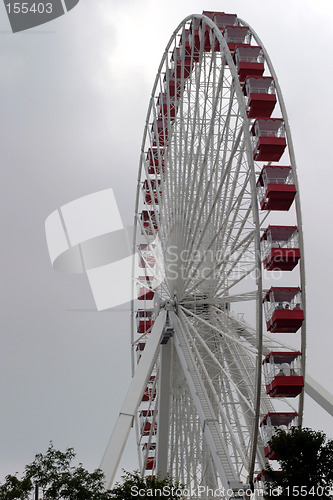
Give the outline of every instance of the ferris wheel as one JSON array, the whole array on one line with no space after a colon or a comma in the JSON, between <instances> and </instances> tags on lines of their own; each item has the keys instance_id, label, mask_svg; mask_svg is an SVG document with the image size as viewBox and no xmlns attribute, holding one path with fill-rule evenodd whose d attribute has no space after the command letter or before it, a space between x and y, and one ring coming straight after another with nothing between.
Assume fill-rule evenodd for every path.
<instances>
[{"instance_id":1,"label":"ferris wheel","mask_svg":"<svg viewBox=\"0 0 333 500\"><path fill-rule=\"evenodd\" d=\"M103 462L108 479L112 481L131 426L135 425L141 473L167 475L190 488L226 488L236 494L245 485L252 484L267 462L276 458L269 444L274 430L302 424L305 368L305 290L302 224L295 160L288 120L279 84L267 51L253 29L236 15L204 11L202 15L192 15L183 20L173 34L162 57L153 88L143 135L135 211L132 319L132 382ZM285 333L289 334L291 348L285 344Z\"/></svg>"}]
</instances>

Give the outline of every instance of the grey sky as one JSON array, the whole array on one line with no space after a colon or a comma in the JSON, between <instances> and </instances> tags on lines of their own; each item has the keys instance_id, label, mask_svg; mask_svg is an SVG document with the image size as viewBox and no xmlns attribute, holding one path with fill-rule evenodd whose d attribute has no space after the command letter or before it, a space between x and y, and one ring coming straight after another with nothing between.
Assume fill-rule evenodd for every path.
<instances>
[{"instance_id":1,"label":"grey sky","mask_svg":"<svg viewBox=\"0 0 333 500\"><path fill-rule=\"evenodd\" d=\"M113 187L125 226L132 223L139 153L147 106L154 77L164 49L173 31L182 19L192 13L201 13L203 9L236 13L252 25L269 51L283 91L293 135L301 191L305 239L308 300L308 371L329 390L329 375L333 346L331 328L331 294L332 272L330 251L333 245L331 192L332 188L331 127L331 86L333 71L331 63L333 7L329 0L302 0L271 2L264 0L212 0L206 4L197 0L170 0L168 4L151 0L112 1L82 0L71 12L46 25L26 32L11 34L4 6L0 5L1 175L0 193L1 255L1 326L0 379L1 383L0 476L18 471L53 440L56 447L73 446L86 468L99 465L130 379L129 332L128 312L81 312L94 306L86 278L53 272L50 264L44 234L44 223L47 216L61 205L96 191ZM305 424L325 431L333 438L332 421L308 401L305 408ZM130 446L125 453L123 468L135 468L135 453Z\"/></svg>"}]
</instances>

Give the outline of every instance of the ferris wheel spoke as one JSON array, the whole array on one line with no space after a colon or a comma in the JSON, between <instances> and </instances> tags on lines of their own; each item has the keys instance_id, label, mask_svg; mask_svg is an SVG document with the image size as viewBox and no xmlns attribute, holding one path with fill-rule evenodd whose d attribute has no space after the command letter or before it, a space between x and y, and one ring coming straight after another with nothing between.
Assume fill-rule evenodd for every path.
<instances>
[{"instance_id":1,"label":"ferris wheel spoke","mask_svg":"<svg viewBox=\"0 0 333 500\"><path fill-rule=\"evenodd\" d=\"M200 347L196 342L192 341L192 350L195 356L197 365L202 372L210 394L210 398L215 401L215 408L221 418L222 425L226 429L225 436L227 440L234 450L238 450L236 454L240 459L244 466L249 462L243 452L244 448L233 437L235 430L227 416L225 406L231 407L233 404L235 408L243 407L243 411L253 416L253 409L249 403L244 390L240 390L231 377L223 365L223 361L216 358L220 353L219 348L215 355L204 340L198 336L198 330L193 326L188 321L186 325L189 330L188 334L192 338L193 333L196 332L196 337L200 342ZM208 369L211 373L211 359L217 364L218 370L218 379L216 382L220 381L221 369L232 389L234 393L238 395L238 400L236 404L233 399L228 396L224 401L219 397L214 386L214 379L208 371ZM206 365L204 353L208 354L210 361L208 360ZM219 382L216 389L220 392L221 386ZM238 383L242 387L243 383L238 379Z\"/></svg>"},{"instance_id":2,"label":"ferris wheel spoke","mask_svg":"<svg viewBox=\"0 0 333 500\"><path fill-rule=\"evenodd\" d=\"M228 334L225 330L225 328L221 328L207 321L197 314L194 313L187 308L183 307L184 306L179 306L183 312L187 315L189 315L196 319L199 322L206 326L211 330L219 334L219 336L228 338L233 342L240 345L242 348L253 353L254 354L256 353L256 349L251 347L249 344L246 344L238 339L234 336Z\"/></svg>"},{"instance_id":3,"label":"ferris wheel spoke","mask_svg":"<svg viewBox=\"0 0 333 500\"><path fill-rule=\"evenodd\" d=\"M199 175L193 175L192 177L195 184L192 185L192 188L189 194L189 201L188 206L192 208L188 222L188 229L193 224L196 214L193 208L204 204L201 200L202 196L205 198L207 192L202 194L202 185L206 183L208 155L213 137L214 118L217 111L218 99L212 100L209 94L210 90L210 81L213 65L213 60L215 63L215 57L212 56L206 79L207 83L201 91L201 85L197 85L197 90L200 94L203 103L202 116L201 120L197 118L195 122L200 124L197 142L196 156L193 169L193 173L197 171ZM223 67L217 83L217 93L220 95L223 82ZM211 118L208 131L207 129L206 116L211 114ZM198 112L200 109L198 105ZM201 75L198 71L197 74ZM185 239L185 244L187 243Z\"/></svg>"},{"instance_id":4,"label":"ferris wheel spoke","mask_svg":"<svg viewBox=\"0 0 333 500\"><path fill-rule=\"evenodd\" d=\"M207 273L201 273L203 277L195 282L195 287L198 287L208 279L213 278L220 277L215 284L215 288L220 290L220 292L216 292L216 296L220 297L228 290L244 279L256 269L256 266L254 265L248 269L248 263L245 262L246 266L243 270L238 266L243 257L248 251L249 246L253 243L252 239L253 235L253 231L245 237L242 243L237 246L237 249L235 249L227 255L223 255L222 258L216 258L216 261L211 267ZM230 281L230 276L233 272L237 265L237 275L239 275L242 270L240 277L236 280ZM234 253L238 254L236 258L232 259ZM225 284L229 282L229 286Z\"/></svg>"},{"instance_id":5,"label":"ferris wheel spoke","mask_svg":"<svg viewBox=\"0 0 333 500\"><path fill-rule=\"evenodd\" d=\"M210 222L215 210L216 210L219 205L219 199L222 189L224 180L227 174L228 170L232 166L232 162L233 161L229 160L228 164L223 174L220 185L214 197L211 208L208 213L204 224L201 230L200 235L197 242L192 236L192 241L190 242L188 251L189 255L194 254L199 251L200 245L205 235ZM189 262L187 266L186 273L189 273L189 277L187 281L185 280L182 292L185 290L189 280L191 280L193 275L197 270L199 264L194 265L193 259L189 259ZM205 249L206 251L210 250L210 249L218 237L220 230L221 232L226 224L225 221L223 226L219 228L219 232L216 232L207 245ZM194 234L197 234L198 232L200 221L198 217L195 226ZM237 147L241 139L242 135L242 130L240 130L235 147ZM196 285L195 284L186 291L190 293L195 289Z\"/></svg>"},{"instance_id":6,"label":"ferris wheel spoke","mask_svg":"<svg viewBox=\"0 0 333 500\"><path fill-rule=\"evenodd\" d=\"M192 398L195 402L195 405L202 425L204 426L206 439L214 458L214 463L219 473L223 486L228 487L228 481L236 479L235 471L231 461L223 438L206 390L200 379L198 369L191 350L188 345L188 341L176 317L172 313L172 320L180 326L175 329L175 339L174 341L177 354L179 359L186 379L190 389ZM220 447L220 451L217 455L215 450Z\"/></svg>"},{"instance_id":7,"label":"ferris wheel spoke","mask_svg":"<svg viewBox=\"0 0 333 500\"><path fill-rule=\"evenodd\" d=\"M244 199L244 195L246 188L246 186L249 181L249 173L245 179L242 190L240 192L235 198L235 201L232 206L228 206L227 210L228 218L232 215L232 217L229 223L229 230L225 232L225 235L221 243L226 245L230 238L234 245L236 244L239 238L243 234L244 226L248 223L252 208L251 203L251 199L248 200ZM234 237L232 234L237 228L237 223L240 218L241 220L240 226ZM231 196L235 196L235 191L233 191ZM233 189L235 189L235 183L233 183ZM247 206L243 207L246 202ZM243 213L245 209L245 216ZM251 229L254 227L251 225Z\"/></svg>"},{"instance_id":8,"label":"ferris wheel spoke","mask_svg":"<svg viewBox=\"0 0 333 500\"><path fill-rule=\"evenodd\" d=\"M221 363L216 357L209 347L207 343L198 333L187 319L186 316L184 316L187 327L188 328L192 329L192 334L196 333L197 337L196 337L199 341L202 347L203 347L210 357L224 374L228 378L229 382L233 385L234 389L244 401L247 406L248 410L253 411L251 404L249 402L244 396L230 376L227 372L225 368ZM196 354L200 363L201 357L198 351L193 344L193 349ZM216 394L213 395L216 396Z\"/></svg>"}]
</instances>

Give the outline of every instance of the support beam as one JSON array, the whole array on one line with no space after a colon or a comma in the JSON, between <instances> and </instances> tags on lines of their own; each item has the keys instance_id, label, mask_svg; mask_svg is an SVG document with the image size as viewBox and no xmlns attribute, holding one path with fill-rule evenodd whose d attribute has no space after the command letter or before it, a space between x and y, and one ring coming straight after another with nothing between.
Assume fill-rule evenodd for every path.
<instances>
[{"instance_id":1,"label":"support beam","mask_svg":"<svg viewBox=\"0 0 333 500\"><path fill-rule=\"evenodd\" d=\"M233 488L237 480L237 476L227 450L227 446L222 436L219 422L215 414L214 410L203 382L197 364L197 360L194 359L188 340L178 319L174 313L171 313L171 320L175 326L174 335L174 345L190 392L201 424L202 432L204 438L210 450L213 461L223 487L227 489ZM237 483L239 488L240 483ZM243 498L243 496L237 498Z\"/></svg>"},{"instance_id":2,"label":"support beam","mask_svg":"<svg viewBox=\"0 0 333 500\"><path fill-rule=\"evenodd\" d=\"M167 343L160 346L160 366L159 389L158 423L157 450L157 472L161 478L167 477L167 472L169 441L169 421L170 399L170 381L171 359L171 349L172 341L170 338Z\"/></svg>"},{"instance_id":3,"label":"support beam","mask_svg":"<svg viewBox=\"0 0 333 500\"><path fill-rule=\"evenodd\" d=\"M305 381L305 393L310 396L313 400L329 413L333 417L333 395L326 390L326 389L313 379L310 375L306 374Z\"/></svg>"},{"instance_id":4,"label":"support beam","mask_svg":"<svg viewBox=\"0 0 333 500\"><path fill-rule=\"evenodd\" d=\"M129 435L130 429L133 425L133 419L140 404L158 354L160 345L164 332L164 328L166 320L166 311L162 310L156 320L153 327L152 331L149 335L147 343L136 371L133 377L127 394L106 450L101 464L101 468L105 475L107 487L111 488L120 461Z\"/></svg>"}]
</instances>

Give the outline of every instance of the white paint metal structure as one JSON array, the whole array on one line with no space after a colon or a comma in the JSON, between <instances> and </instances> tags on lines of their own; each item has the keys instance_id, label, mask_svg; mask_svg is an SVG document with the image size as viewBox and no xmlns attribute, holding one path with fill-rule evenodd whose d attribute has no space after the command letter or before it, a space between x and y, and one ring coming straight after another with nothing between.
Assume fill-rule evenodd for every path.
<instances>
[{"instance_id":1,"label":"white paint metal structure","mask_svg":"<svg viewBox=\"0 0 333 500\"><path fill-rule=\"evenodd\" d=\"M274 114L283 120L286 133L286 149L279 164L291 166L297 191L295 201L287 216L297 226L301 256L300 265L288 275L288 286L299 286L302 292L302 307L305 312L304 256L301 215L294 154L286 112L278 82L267 53L253 30L236 16L230 16L221 28L212 14L188 16L174 32L162 57L149 104L142 145L135 213L135 229L133 255L138 252L139 262L133 262L134 286L132 344L133 395L129 411L123 409L102 463L108 484L112 483L133 418L135 423L141 473L168 475L190 488L204 487L208 497L209 489L223 488L237 493L242 486L250 484L266 463L263 443L259 433L259 421L267 412L296 410L301 424L303 411L303 392L293 399L269 397L262 380L262 360L270 351L286 349L278 334L267 333L263 313L263 277L259 237L276 214L259 209L256 184L264 162L254 160L252 130L254 119L248 116L248 104L233 52L235 48L226 37L225 25L248 28L244 45L262 47L257 61L264 63L265 75L273 78L278 102ZM292 335L295 346L302 354L302 372L305 376L305 320L301 329ZM272 276L266 272L266 284Z\"/></svg>"}]
</instances>

